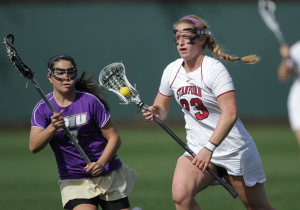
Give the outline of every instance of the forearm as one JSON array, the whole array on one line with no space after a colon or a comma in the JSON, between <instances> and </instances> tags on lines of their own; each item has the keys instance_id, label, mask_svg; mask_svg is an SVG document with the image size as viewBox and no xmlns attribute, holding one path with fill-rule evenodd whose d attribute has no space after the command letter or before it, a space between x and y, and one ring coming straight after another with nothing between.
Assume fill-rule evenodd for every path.
<instances>
[{"instance_id":1,"label":"forearm","mask_svg":"<svg viewBox=\"0 0 300 210\"><path fill-rule=\"evenodd\" d=\"M167 97L162 95L159 93L158 92L156 99L154 100L153 107L156 107L156 114L157 114L159 119L163 121L164 120L166 119L169 111L171 101L171 97Z\"/></svg>"},{"instance_id":2,"label":"forearm","mask_svg":"<svg viewBox=\"0 0 300 210\"><path fill-rule=\"evenodd\" d=\"M121 145L121 142L119 134L117 130L110 119L106 124L101 130L101 131L106 138L108 142L101 156L98 160L97 163L103 166L105 166L116 154Z\"/></svg>"},{"instance_id":3,"label":"forearm","mask_svg":"<svg viewBox=\"0 0 300 210\"><path fill-rule=\"evenodd\" d=\"M97 162L103 166L105 166L116 154L121 145L121 141L118 135L115 137L108 140L108 144L107 144L103 153Z\"/></svg>"},{"instance_id":4,"label":"forearm","mask_svg":"<svg viewBox=\"0 0 300 210\"><path fill-rule=\"evenodd\" d=\"M51 122L46 129L44 129L37 127L31 127L30 137L29 146L30 151L33 153L39 152L41 150L48 144L56 132L56 131L60 129L64 124L65 123L63 118L62 115L64 111L62 110L58 113L54 113L51 117Z\"/></svg>"},{"instance_id":5,"label":"forearm","mask_svg":"<svg viewBox=\"0 0 300 210\"><path fill-rule=\"evenodd\" d=\"M222 113L222 114L212 135L209 140L211 142L219 146L226 137L231 130L235 123L238 117L236 112L233 111L231 112Z\"/></svg>"},{"instance_id":6,"label":"forearm","mask_svg":"<svg viewBox=\"0 0 300 210\"><path fill-rule=\"evenodd\" d=\"M290 78L292 74L293 70L292 61L288 60L291 58L283 58L283 59L278 69L278 77L279 81L284 82L288 81Z\"/></svg>"},{"instance_id":7,"label":"forearm","mask_svg":"<svg viewBox=\"0 0 300 210\"><path fill-rule=\"evenodd\" d=\"M45 148L52 138L56 132L56 129L51 125L50 125L44 130L42 130L39 128L32 128L30 135L29 148L30 150L33 154L38 152ZM40 132L39 129L41 130Z\"/></svg>"},{"instance_id":8,"label":"forearm","mask_svg":"<svg viewBox=\"0 0 300 210\"><path fill-rule=\"evenodd\" d=\"M237 109L235 93L236 92L232 91L225 94L219 96L217 99L222 113L219 119L215 129L209 141L215 144L215 145L219 145L223 141L230 131L234 125L238 117L238 113Z\"/></svg>"},{"instance_id":9,"label":"forearm","mask_svg":"<svg viewBox=\"0 0 300 210\"><path fill-rule=\"evenodd\" d=\"M166 119L169 111L169 109L167 109L164 107L159 107L159 110L158 115L157 115L160 120L163 121Z\"/></svg>"},{"instance_id":10,"label":"forearm","mask_svg":"<svg viewBox=\"0 0 300 210\"><path fill-rule=\"evenodd\" d=\"M280 47L280 52L282 59L281 63L278 69L278 78L281 82L285 82L289 80L292 75L293 71L293 60L291 59L290 50L289 46L286 44L282 44Z\"/></svg>"}]
</instances>

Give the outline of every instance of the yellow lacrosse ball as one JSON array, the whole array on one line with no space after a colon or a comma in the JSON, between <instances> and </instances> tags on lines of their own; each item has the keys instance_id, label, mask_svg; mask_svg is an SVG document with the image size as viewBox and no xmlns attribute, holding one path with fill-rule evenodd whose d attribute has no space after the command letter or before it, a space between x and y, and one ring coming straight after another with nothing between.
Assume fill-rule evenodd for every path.
<instances>
[{"instance_id":1,"label":"yellow lacrosse ball","mask_svg":"<svg viewBox=\"0 0 300 210\"><path fill-rule=\"evenodd\" d=\"M130 89L127 87L122 87L119 92L125 97L127 98L130 97L131 93Z\"/></svg>"}]
</instances>

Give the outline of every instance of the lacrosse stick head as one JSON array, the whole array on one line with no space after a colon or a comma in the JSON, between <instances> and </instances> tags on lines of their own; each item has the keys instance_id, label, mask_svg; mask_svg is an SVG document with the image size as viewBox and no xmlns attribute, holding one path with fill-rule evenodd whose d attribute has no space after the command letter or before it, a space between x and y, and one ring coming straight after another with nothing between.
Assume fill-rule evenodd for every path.
<instances>
[{"instance_id":1,"label":"lacrosse stick head","mask_svg":"<svg viewBox=\"0 0 300 210\"><path fill-rule=\"evenodd\" d=\"M286 43L285 42L285 40L281 30L278 22L275 17L276 5L273 1L269 0L259 0L258 3L258 10L262 19L266 25L274 34L280 44Z\"/></svg>"},{"instance_id":2,"label":"lacrosse stick head","mask_svg":"<svg viewBox=\"0 0 300 210\"><path fill-rule=\"evenodd\" d=\"M121 63L112 63L103 68L99 75L99 81L101 86L114 93L123 101L126 103L124 104L132 103L140 107L142 107L144 103L143 103L137 90L131 85L126 76L125 70L125 66ZM129 88L130 92L130 96L126 97L120 93L120 90L125 87Z\"/></svg>"},{"instance_id":3,"label":"lacrosse stick head","mask_svg":"<svg viewBox=\"0 0 300 210\"><path fill-rule=\"evenodd\" d=\"M14 46L13 45L14 41L14 37L11 33L4 38L4 42L3 42L6 46L7 54L10 61L13 65L21 74L23 76L28 79L32 79L33 77L33 73L28 66L25 65L22 61L18 55L16 50Z\"/></svg>"},{"instance_id":4,"label":"lacrosse stick head","mask_svg":"<svg viewBox=\"0 0 300 210\"><path fill-rule=\"evenodd\" d=\"M276 9L276 5L273 1L269 0L259 0L258 4L259 4L260 9L262 9L270 13L270 14L274 14Z\"/></svg>"}]
</instances>

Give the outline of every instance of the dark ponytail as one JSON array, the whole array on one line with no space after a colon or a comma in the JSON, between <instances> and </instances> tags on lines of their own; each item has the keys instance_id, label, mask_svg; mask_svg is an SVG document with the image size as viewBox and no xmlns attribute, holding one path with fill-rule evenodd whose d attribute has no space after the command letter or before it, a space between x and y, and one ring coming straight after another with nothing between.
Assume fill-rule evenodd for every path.
<instances>
[{"instance_id":1,"label":"dark ponytail","mask_svg":"<svg viewBox=\"0 0 300 210\"><path fill-rule=\"evenodd\" d=\"M76 82L75 88L79 90L85 91L94 95L102 102L106 110L108 111L110 110L109 107L108 103L103 99L100 95L102 91L102 88L98 85L93 82L94 81L92 76L85 78L87 71L84 71L80 77L80 78L77 79Z\"/></svg>"}]
</instances>

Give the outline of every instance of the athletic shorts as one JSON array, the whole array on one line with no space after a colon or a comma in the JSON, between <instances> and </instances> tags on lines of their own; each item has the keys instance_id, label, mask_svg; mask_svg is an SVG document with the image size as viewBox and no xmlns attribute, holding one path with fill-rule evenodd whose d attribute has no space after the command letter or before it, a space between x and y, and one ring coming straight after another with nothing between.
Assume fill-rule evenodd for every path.
<instances>
[{"instance_id":1,"label":"athletic shorts","mask_svg":"<svg viewBox=\"0 0 300 210\"><path fill-rule=\"evenodd\" d=\"M288 108L288 112L289 120L291 127L292 130L294 131L300 129L300 83L299 81L295 81L291 87L290 90L288 97L288 105L287 103Z\"/></svg>"},{"instance_id":2,"label":"athletic shorts","mask_svg":"<svg viewBox=\"0 0 300 210\"><path fill-rule=\"evenodd\" d=\"M227 171L228 175L237 176L243 176L245 183L246 187L251 187L258 183L262 183L266 181L265 173L264 173L260 157L258 151L254 142L252 142L237 151L227 155L215 157L212 157L211 162L218 166L223 168ZM189 156L186 152L184 156Z\"/></svg>"},{"instance_id":3,"label":"athletic shorts","mask_svg":"<svg viewBox=\"0 0 300 210\"><path fill-rule=\"evenodd\" d=\"M104 176L94 177L96 178L74 179L60 180L59 182L62 199L63 208L69 200L78 199L88 199L93 198L97 196L102 200L108 201L112 201L120 199L128 196L131 192L135 183L137 176L137 174L124 163L121 167Z\"/></svg>"}]
</instances>

